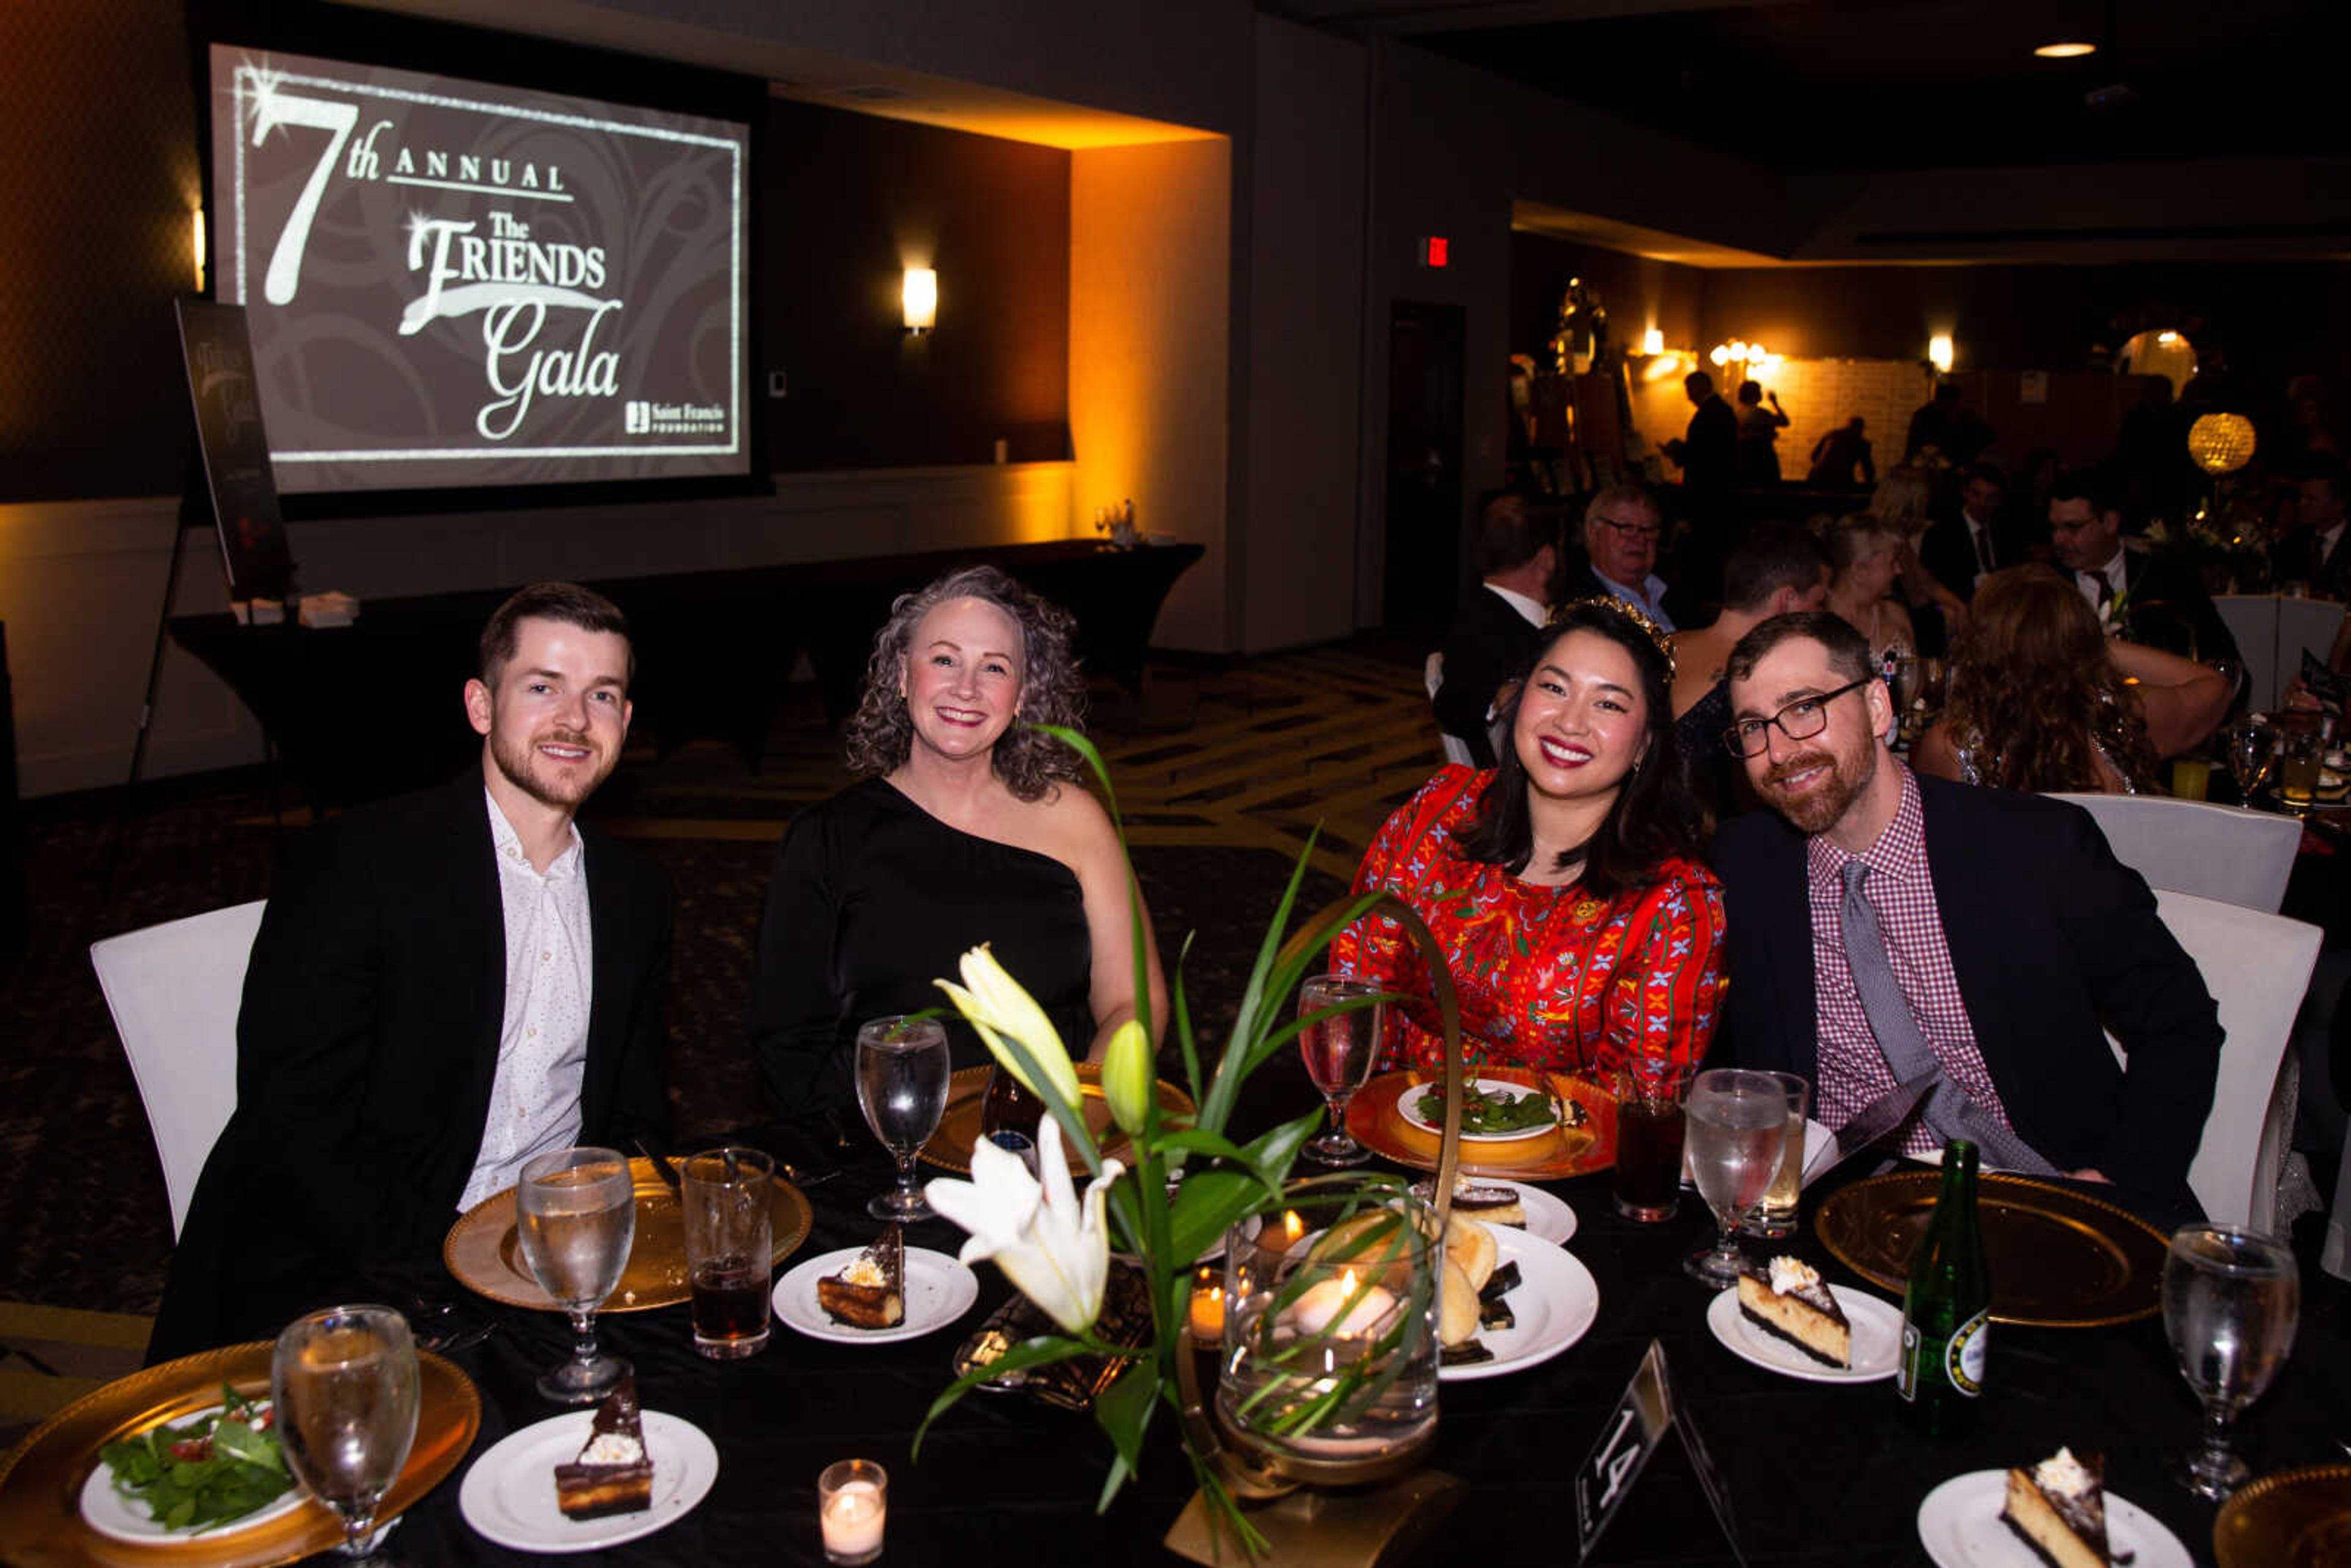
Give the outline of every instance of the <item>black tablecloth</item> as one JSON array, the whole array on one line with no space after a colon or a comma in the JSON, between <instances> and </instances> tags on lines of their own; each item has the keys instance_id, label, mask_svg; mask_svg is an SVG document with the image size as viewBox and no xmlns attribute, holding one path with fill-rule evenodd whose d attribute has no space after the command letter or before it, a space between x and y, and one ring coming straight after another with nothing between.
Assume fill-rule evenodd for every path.
<instances>
[{"instance_id":1,"label":"black tablecloth","mask_svg":"<svg viewBox=\"0 0 2351 1568\"><path fill-rule=\"evenodd\" d=\"M1934 1442L1907 1429L1892 1382L1827 1386L1771 1374L1737 1358L1714 1340L1703 1322L1709 1294L1679 1271L1712 1228L1691 1196L1670 1223L1639 1228L1614 1216L1604 1175L1550 1185L1579 1219L1568 1249L1593 1270L1602 1298L1597 1322L1583 1341L1542 1366L1487 1381L1445 1385L1435 1464L1468 1483L1461 1507L1416 1563L1569 1562L1576 1545L1572 1478L1653 1336L1666 1346L1672 1383L1726 1476L1749 1563L1911 1564L1926 1561L1915 1526L1919 1501L1950 1476L2045 1458L2060 1445L2106 1452L2109 1489L2163 1520L2200 1563L2210 1563L2213 1510L2176 1487L2162 1467L2197 1437L2199 1409L2176 1368L2158 1318L2100 1331L1995 1328L1981 1419L1969 1437ZM608 1343L635 1362L645 1406L690 1419L716 1442L722 1466L714 1491L695 1513L643 1542L565 1561L587 1564L820 1563L813 1483L825 1464L852 1456L877 1459L890 1471L886 1563L1169 1563L1161 1540L1192 1488L1164 1410L1143 1473L1102 1518L1093 1512L1110 1449L1093 1421L1016 1396L973 1394L935 1425L917 1462L908 1456L912 1430L949 1378L952 1349L1007 1292L992 1265L980 1265L980 1302L957 1326L921 1340L861 1348L810 1341L778 1322L765 1352L739 1364L698 1361L684 1307L606 1321ZM2345 1458L2337 1437L2351 1437L2351 1364L2341 1346L2349 1288L2305 1263L2304 1315L2292 1364L2240 1424L2241 1448L2259 1472ZM1593 1557L1596 1563L1729 1563L1687 1466L1664 1449ZM568 1349L555 1317L507 1312L492 1340L458 1358L481 1386L486 1421L469 1463L507 1433L556 1413L529 1391L534 1376ZM493 1547L464 1525L456 1500L462 1469L413 1512L394 1539L410 1563L509 1564L542 1560ZM797 1258L872 1239L862 1202L888 1182L885 1166L864 1163L810 1191L817 1229ZM1840 1283L1860 1285L1811 1239L1820 1191L1807 1195L1806 1233L1792 1246ZM953 1252L961 1235L937 1220L911 1231L908 1243ZM1828 1187L1869 1173L1865 1158L1832 1175Z\"/></svg>"}]
</instances>

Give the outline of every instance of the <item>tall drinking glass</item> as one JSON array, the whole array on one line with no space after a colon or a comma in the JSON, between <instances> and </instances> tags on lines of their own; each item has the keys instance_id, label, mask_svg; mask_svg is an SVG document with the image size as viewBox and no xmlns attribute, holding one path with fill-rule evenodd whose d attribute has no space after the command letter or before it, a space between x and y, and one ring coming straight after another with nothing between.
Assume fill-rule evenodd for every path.
<instances>
[{"instance_id":1,"label":"tall drinking glass","mask_svg":"<svg viewBox=\"0 0 2351 1568\"><path fill-rule=\"evenodd\" d=\"M1695 1185L1720 1228L1715 1247L1689 1257L1684 1267L1692 1277L1719 1289L1734 1285L1745 1260L1733 1239L1739 1218L1761 1200L1778 1171L1788 1134L1787 1091L1771 1072L1724 1069L1699 1073L1683 1103L1689 1162Z\"/></svg>"},{"instance_id":2,"label":"tall drinking glass","mask_svg":"<svg viewBox=\"0 0 2351 1568\"><path fill-rule=\"evenodd\" d=\"M559 1404L583 1405L601 1402L631 1369L627 1362L598 1353L593 1313L616 1287L632 1250L635 1217L633 1183L627 1158L615 1150L583 1145L553 1152L527 1163L516 1193L521 1253L538 1284L570 1317L575 1335L574 1356L537 1381L540 1396Z\"/></svg>"},{"instance_id":3,"label":"tall drinking glass","mask_svg":"<svg viewBox=\"0 0 2351 1568\"><path fill-rule=\"evenodd\" d=\"M2239 789L2241 800L2251 806L2270 776L2275 754L2277 732L2266 723L2250 719L2226 731L2225 754L2230 771Z\"/></svg>"},{"instance_id":4,"label":"tall drinking glass","mask_svg":"<svg viewBox=\"0 0 2351 1568\"><path fill-rule=\"evenodd\" d=\"M346 1535L341 1554L356 1559L371 1556L376 1543L375 1517L382 1497L400 1474L414 1440L420 1407L419 1367L409 1325L398 1312L381 1305L333 1307L298 1319L280 1333L272 1355L271 1392L287 1467L305 1490L339 1514Z\"/></svg>"},{"instance_id":5,"label":"tall drinking glass","mask_svg":"<svg viewBox=\"0 0 2351 1568\"><path fill-rule=\"evenodd\" d=\"M2165 1327L2183 1375L2206 1408L2203 1439L2200 1448L2174 1464L2173 1473L2189 1491L2211 1500L2225 1500L2249 1475L2249 1467L2230 1448L2230 1427L2237 1414L2263 1393L2290 1353L2298 1322L2299 1281L2296 1261L2284 1244L2247 1231L2224 1227L2189 1226L2174 1233L2161 1281Z\"/></svg>"},{"instance_id":6,"label":"tall drinking glass","mask_svg":"<svg viewBox=\"0 0 2351 1568\"><path fill-rule=\"evenodd\" d=\"M1332 1129L1305 1145L1301 1152L1311 1162L1341 1168L1366 1162L1371 1153L1345 1131L1346 1105L1369 1077L1383 1045L1384 1004L1368 1000L1381 994L1379 986L1346 977L1323 973L1304 980L1298 1005L1301 1024L1298 1037L1307 1073L1330 1107Z\"/></svg>"},{"instance_id":7,"label":"tall drinking glass","mask_svg":"<svg viewBox=\"0 0 2351 1568\"><path fill-rule=\"evenodd\" d=\"M932 1218L934 1211L914 1185L915 1155L936 1129L949 1093L950 1057L946 1032L937 1019L892 1016L871 1020L861 1027L856 1042L855 1078L859 1103L870 1128L897 1163L897 1186L869 1200L866 1209L875 1218L908 1222Z\"/></svg>"},{"instance_id":8,"label":"tall drinking glass","mask_svg":"<svg viewBox=\"0 0 2351 1568\"><path fill-rule=\"evenodd\" d=\"M1677 1214L1684 1153L1685 1125L1681 1101L1689 1084L1690 1070L1667 1057L1635 1057L1614 1072L1611 1083L1616 1101L1616 1148L1611 1193L1619 1216L1639 1223L1661 1223Z\"/></svg>"},{"instance_id":9,"label":"tall drinking glass","mask_svg":"<svg viewBox=\"0 0 2351 1568\"><path fill-rule=\"evenodd\" d=\"M1800 1074L1775 1071L1768 1074L1782 1084L1788 1109L1788 1132L1777 1172L1760 1203L1742 1217L1740 1227L1743 1235L1777 1240L1793 1235L1798 1228L1798 1213L1805 1156L1805 1133L1812 1085Z\"/></svg>"},{"instance_id":10,"label":"tall drinking glass","mask_svg":"<svg viewBox=\"0 0 2351 1568\"><path fill-rule=\"evenodd\" d=\"M701 1153L681 1163L679 1196L689 1277L695 1346L700 1356L716 1360L737 1359L756 1354L769 1341L773 1161L761 1151L730 1145Z\"/></svg>"}]
</instances>

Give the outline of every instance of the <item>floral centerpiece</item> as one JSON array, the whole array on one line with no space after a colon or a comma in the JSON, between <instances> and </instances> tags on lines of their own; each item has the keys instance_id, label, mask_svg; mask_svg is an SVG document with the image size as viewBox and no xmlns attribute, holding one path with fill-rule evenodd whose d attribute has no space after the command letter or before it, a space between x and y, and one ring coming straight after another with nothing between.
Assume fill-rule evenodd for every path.
<instances>
[{"instance_id":1,"label":"floral centerpiece","mask_svg":"<svg viewBox=\"0 0 2351 1568\"><path fill-rule=\"evenodd\" d=\"M1097 1506L1105 1509L1141 1463L1147 1429L1162 1406L1184 1417L1181 1378L1195 1264L1236 1222L1283 1200L1293 1160L1323 1115L1321 1107L1238 1144L1226 1131L1242 1084L1297 1035L1301 1022L1280 1020L1282 1005L1333 935L1375 907L1397 918L1432 953L1435 946L1411 909L1387 894L1362 894L1320 913L1284 944L1311 842L1300 857L1261 942L1224 1051L1211 1061L1203 1054L1186 1003L1180 958L1171 986L1172 1030L1196 1113L1172 1116L1158 1102L1147 993L1137 997L1138 1018L1115 1031L1102 1065L1102 1093L1134 1156L1132 1166L1105 1156L1081 1113L1082 1089L1068 1051L1042 1009L984 945L963 955L959 977L937 982L999 1064L1043 1103L1036 1169L982 1138L974 1146L969 1180L935 1179L925 1189L935 1208L968 1232L961 1260L990 1260L1061 1331L1030 1338L949 1385L925 1416L923 1430L976 1385L1006 1374L1089 1355L1127 1362L1093 1407L1115 1455ZM1139 1260L1148 1285L1153 1327L1139 1347L1109 1343L1094 1333L1108 1277L1113 1231L1121 1250ZM1187 1427L1183 1446L1204 1497L1246 1552L1263 1551L1215 1453ZM1306 1433L1363 1414L1343 1392L1292 1418ZM1079 752L1101 780L1106 806L1124 834L1102 759L1081 735L1040 726ZM1136 975L1146 974L1142 912L1129 873ZM1458 1040L1450 984L1437 980L1448 1039ZM1367 1178L1394 1186L1399 1213L1411 1205L1396 1177ZM1073 1151L1089 1176L1081 1193L1067 1164ZM1372 1262L1387 1262L1400 1250L1390 1238ZM1372 996L1330 1010L1354 1010L1389 998ZM1345 1304L1358 1310L1371 1277L1366 1281ZM1393 1336L1410 1336L1402 1318Z\"/></svg>"}]
</instances>

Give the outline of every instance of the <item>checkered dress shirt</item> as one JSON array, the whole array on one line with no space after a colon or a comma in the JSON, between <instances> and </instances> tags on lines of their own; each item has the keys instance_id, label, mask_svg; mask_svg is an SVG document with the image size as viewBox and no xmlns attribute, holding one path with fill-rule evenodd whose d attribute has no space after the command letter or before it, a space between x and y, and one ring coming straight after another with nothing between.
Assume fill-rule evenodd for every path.
<instances>
[{"instance_id":1,"label":"checkered dress shirt","mask_svg":"<svg viewBox=\"0 0 2351 1568\"><path fill-rule=\"evenodd\" d=\"M1922 1032L1949 1078L2005 1124L2009 1121L1982 1060L1957 980L1937 904L1923 831L1923 814L1917 782L1907 767L1901 767L1902 792L1896 816L1876 843L1860 857L1871 869L1861 886L1880 924L1894 974ZM1834 1130L1897 1083L1869 1025L1847 961L1841 923L1842 868L1853 858L1824 836L1813 836L1807 843L1809 898L1815 970L1818 1052L1814 1117ZM1933 1151L1939 1142L1921 1120L1914 1120L1904 1151L1917 1154Z\"/></svg>"}]
</instances>

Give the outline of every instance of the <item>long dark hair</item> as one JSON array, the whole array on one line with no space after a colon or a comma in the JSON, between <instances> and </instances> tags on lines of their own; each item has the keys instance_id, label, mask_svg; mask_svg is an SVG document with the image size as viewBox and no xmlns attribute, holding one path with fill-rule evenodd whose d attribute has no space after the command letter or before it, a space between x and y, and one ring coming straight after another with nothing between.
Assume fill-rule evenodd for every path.
<instances>
[{"instance_id":1,"label":"long dark hair","mask_svg":"<svg viewBox=\"0 0 2351 1568\"><path fill-rule=\"evenodd\" d=\"M1527 677L1568 634L1587 631L1619 645L1632 658L1638 673L1646 717L1643 755L1623 781L1606 815L1585 843L1561 855L1560 867L1583 860L1583 884L1604 896L1651 883L1666 858L1698 854L1704 820L1672 728L1671 664L1652 634L1615 601L1593 600L1570 604L1554 617L1536 654L1520 670L1520 686L1499 714L1507 738L1472 821L1457 841L1467 858L1520 873L1534 853L1530 788L1515 741L1515 724Z\"/></svg>"}]
</instances>

